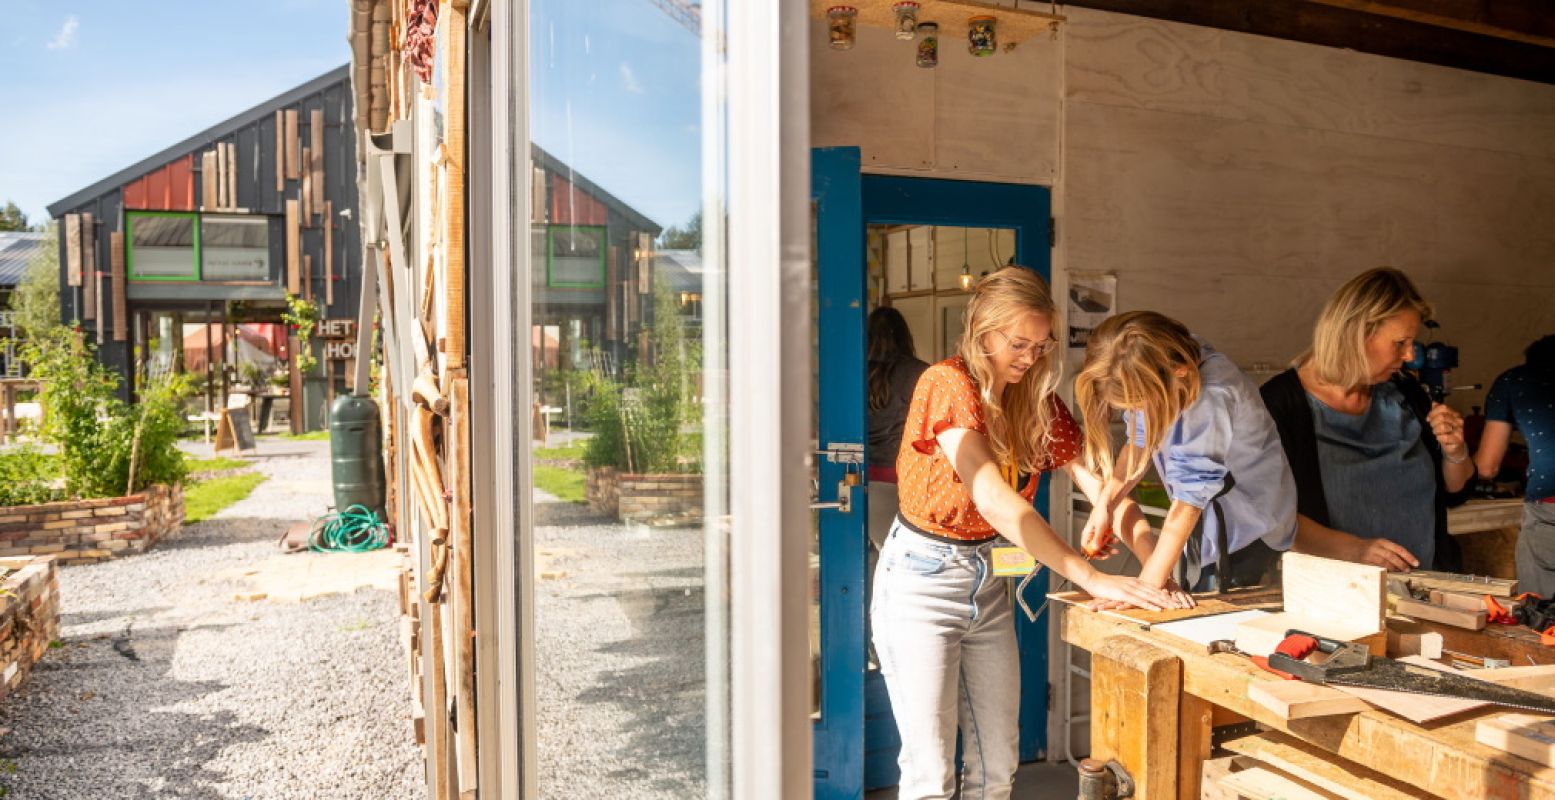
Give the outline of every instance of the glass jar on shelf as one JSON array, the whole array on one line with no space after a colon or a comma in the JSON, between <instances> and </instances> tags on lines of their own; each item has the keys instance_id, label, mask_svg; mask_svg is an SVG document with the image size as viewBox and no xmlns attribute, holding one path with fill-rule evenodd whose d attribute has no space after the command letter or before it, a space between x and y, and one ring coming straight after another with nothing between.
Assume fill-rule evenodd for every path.
<instances>
[{"instance_id":1,"label":"glass jar on shelf","mask_svg":"<svg viewBox=\"0 0 1555 800\"><path fill-rule=\"evenodd\" d=\"M857 10L854 6L831 6L827 11L829 30L829 44L832 49L841 50L847 50L853 48L856 42Z\"/></svg>"}]
</instances>

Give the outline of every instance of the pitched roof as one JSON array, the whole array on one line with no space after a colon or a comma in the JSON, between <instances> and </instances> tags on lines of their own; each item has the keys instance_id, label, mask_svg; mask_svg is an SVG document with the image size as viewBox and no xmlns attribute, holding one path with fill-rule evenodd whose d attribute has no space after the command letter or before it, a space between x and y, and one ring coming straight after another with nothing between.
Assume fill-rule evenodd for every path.
<instances>
[{"instance_id":1,"label":"pitched roof","mask_svg":"<svg viewBox=\"0 0 1555 800\"><path fill-rule=\"evenodd\" d=\"M46 232L0 232L0 286L14 286L20 283L33 256L49 247L55 246L55 238Z\"/></svg>"},{"instance_id":2,"label":"pitched roof","mask_svg":"<svg viewBox=\"0 0 1555 800\"><path fill-rule=\"evenodd\" d=\"M337 83L349 80L351 67L347 64L236 115L47 206L49 213L56 218L122 186L180 157L201 149L248 126L274 114L276 110L292 105Z\"/></svg>"}]
</instances>

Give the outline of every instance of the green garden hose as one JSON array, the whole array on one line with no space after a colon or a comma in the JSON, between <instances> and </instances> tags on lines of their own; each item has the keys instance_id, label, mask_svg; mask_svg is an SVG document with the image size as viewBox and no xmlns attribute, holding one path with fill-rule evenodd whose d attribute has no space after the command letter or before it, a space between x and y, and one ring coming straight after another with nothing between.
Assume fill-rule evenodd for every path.
<instances>
[{"instance_id":1,"label":"green garden hose","mask_svg":"<svg viewBox=\"0 0 1555 800\"><path fill-rule=\"evenodd\" d=\"M372 511L358 503L345 511L326 515L315 521L308 538L310 549L320 552L366 552L386 547L390 541L389 526Z\"/></svg>"}]
</instances>

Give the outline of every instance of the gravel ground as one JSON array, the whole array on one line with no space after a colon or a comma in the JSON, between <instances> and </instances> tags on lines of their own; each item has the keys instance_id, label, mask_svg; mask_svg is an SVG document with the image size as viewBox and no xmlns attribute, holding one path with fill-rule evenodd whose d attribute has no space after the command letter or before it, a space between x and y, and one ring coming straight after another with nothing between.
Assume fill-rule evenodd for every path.
<instances>
[{"instance_id":1,"label":"gravel ground","mask_svg":"<svg viewBox=\"0 0 1555 800\"><path fill-rule=\"evenodd\" d=\"M540 795L545 798L684 798L705 796L705 683L703 530L626 526L570 503L537 504L536 547L540 573L536 591L536 689Z\"/></svg>"},{"instance_id":2,"label":"gravel ground","mask_svg":"<svg viewBox=\"0 0 1555 800\"><path fill-rule=\"evenodd\" d=\"M291 522L316 518L330 505L328 442L297 441L262 439L255 466L270 477L250 497L141 556L61 570L61 647L48 652L22 691L0 703L0 790L0 797L51 800L170 798L241 800L316 798L425 798L420 749L412 738L407 680L398 639L396 600L391 592L369 589L296 603L237 601L245 585L218 574L273 557L275 539Z\"/></svg>"}]
</instances>

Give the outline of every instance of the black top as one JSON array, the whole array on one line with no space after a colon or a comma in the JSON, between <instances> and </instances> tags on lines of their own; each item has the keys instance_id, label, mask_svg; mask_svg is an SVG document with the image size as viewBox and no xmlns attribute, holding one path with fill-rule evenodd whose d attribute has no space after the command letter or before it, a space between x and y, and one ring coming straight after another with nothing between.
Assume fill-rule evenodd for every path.
<instances>
[{"instance_id":1,"label":"black top","mask_svg":"<svg viewBox=\"0 0 1555 800\"><path fill-rule=\"evenodd\" d=\"M1313 415L1296 369L1291 368L1268 380L1260 389L1264 402L1273 418L1296 483L1299 513L1324 526L1330 526L1330 516L1320 469ZM1434 497L1435 535L1435 564L1420 567L1449 571L1462 571L1461 551L1447 529L1447 513L1448 495L1442 470L1443 453L1426 419L1431 407L1430 397L1419 382L1396 374L1391 380L1402 394L1407 405L1421 422L1421 438L1431 459L1436 486Z\"/></svg>"},{"instance_id":2,"label":"black top","mask_svg":"<svg viewBox=\"0 0 1555 800\"><path fill-rule=\"evenodd\" d=\"M929 365L913 357L903 355L890 366L890 397L882 409L870 409L868 416L868 442L869 464L873 466L895 467L904 426L917 382Z\"/></svg>"}]
</instances>

